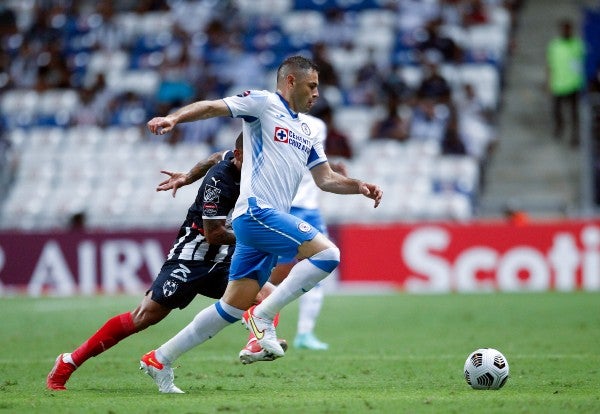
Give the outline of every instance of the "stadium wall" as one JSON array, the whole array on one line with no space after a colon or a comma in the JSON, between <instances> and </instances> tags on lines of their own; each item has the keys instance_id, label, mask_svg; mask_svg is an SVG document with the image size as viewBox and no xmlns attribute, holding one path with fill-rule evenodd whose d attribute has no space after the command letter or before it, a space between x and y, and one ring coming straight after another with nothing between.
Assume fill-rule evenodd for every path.
<instances>
[{"instance_id":1,"label":"stadium wall","mask_svg":"<svg viewBox=\"0 0 600 414\"><path fill-rule=\"evenodd\" d=\"M416 293L525 291L547 291L600 290L600 221L596 220L530 222L521 226L505 221L492 222L359 225L340 225L331 229L331 233L343 251L338 280L345 286L385 285L393 289ZM0 233L0 296L23 294L32 296L53 295L59 296L128 293L142 293L158 272L173 241L173 231L128 231L124 232Z\"/></svg>"}]
</instances>

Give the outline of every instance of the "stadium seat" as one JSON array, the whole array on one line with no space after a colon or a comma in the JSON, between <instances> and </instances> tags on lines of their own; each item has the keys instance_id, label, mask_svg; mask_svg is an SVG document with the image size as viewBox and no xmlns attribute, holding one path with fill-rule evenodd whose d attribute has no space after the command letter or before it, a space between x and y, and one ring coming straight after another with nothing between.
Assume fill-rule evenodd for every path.
<instances>
[{"instance_id":1,"label":"stadium seat","mask_svg":"<svg viewBox=\"0 0 600 414\"><path fill-rule=\"evenodd\" d=\"M292 7L292 0L235 0L236 5L242 14L251 16L256 15L288 15Z\"/></svg>"},{"instance_id":2,"label":"stadium seat","mask_svg":"<svg viewBox=\"0 0 600 414\"><path fill-rule=\"evenodd\" d=\"M486 60L502 64L507 51L508 43L508 34L503 27L493 24L483 24L470 27L468 31L468 47L471 53L475 55L481 54Z\"/></svg>"},{"instance_id":3,"label":"stadium seat","mask_svg":"<svg viewBox=\"0 0 600 414\"><path fill-rule=\"evenodd\" d=\"M339 107L335 113L334 118L335 125L349 137L354 148L358 150L362 148L370 139L370 130L375 120L381 113L381 108L376 108L364 106L347 106L343 107Z\"/></svg>"},{"instance_id":4,"label":"stadium seat","mask_svg":"<svg viewBox=\"0 0 600 414\"><path fill-rule=\"evenodd\" d=\"M395 34L394 29L384 26L375 27L359 27L356 35L355 44L357 48L363 48L369 51L373 51L380 61L384 55L385 57L385 62L390 60L389 52L392 48L395 42Z\"/></svg>"},{"instance_id":5,"label":"stadium seat","mask_svg":"<svg viewBox=\"0 0 600 414\"><path fill-rule=\"evenodd\" d=\"M459 69L460 76L462 79L463 83L467 83L472 84L478 97L486 107L494 110L498 108L500 85L500 78L498 70L495 65L487 63L462 64Z\"/></svg>"},{"instance_id":6,"label":"stadium seat","mask_svg":"<svg viewBox=\"0 0 600 414\"><path fill-rule=\"evenodd\" d=\"M395 13L391 10L387 9L366 9L356 13L356 18L358 26L362 28L385 27L390 29L394 29L396 25L397 21L397 17Z\"/></svg>"},{"instance_id":7,"label":"stadium seat","mask_svg":"<svg viewBox=\"0 0 600 414\"><path fill-rule=\"evenodd\" d=\"M150 70L130 70L122 72L108 72L106 79L108 87L115 93L124 92L135 92L141 95L152 95L156 93L160 82L160 76L156 71Z\"/></svg>"}]
</instances>

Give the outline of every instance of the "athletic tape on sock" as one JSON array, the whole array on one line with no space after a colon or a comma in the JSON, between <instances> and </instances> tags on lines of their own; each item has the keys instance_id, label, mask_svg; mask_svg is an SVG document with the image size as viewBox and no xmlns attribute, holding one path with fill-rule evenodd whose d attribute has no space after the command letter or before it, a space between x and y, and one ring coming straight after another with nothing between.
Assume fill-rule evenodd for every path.
<instances>
[{"instance_id":1,"label":"athletic tape on sock","mask_svg":"<svg viewBox=\"0 0 600 414\"><path fill-rule=\"evenodd\" d=\"M311 263L320 269L326 272L330 273L339 265L340 259L340 250L336 247L330 247L312 256L308 259Z\"/></svg>"}]
</instances>

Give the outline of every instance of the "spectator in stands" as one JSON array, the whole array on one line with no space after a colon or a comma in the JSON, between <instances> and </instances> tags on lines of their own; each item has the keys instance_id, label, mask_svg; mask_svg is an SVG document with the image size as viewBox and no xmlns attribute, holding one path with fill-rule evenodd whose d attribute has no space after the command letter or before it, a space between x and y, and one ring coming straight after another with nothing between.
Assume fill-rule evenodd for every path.
<instances>
[{"instance_id":1,"label":"spectator in stands","mask_svg":"<svg viewBox=\"0 0 600 414\"><path fill-rule=\"evenodd\" d=\"M432 60L427 60L424 65L424 76L417 91L417 98L420 100L432 100L437 103L449 103L451 99L451 88L445 78L441 75L438 63Z\"/></svg>"},{"instance_id":2,"label":"spectator in stands","mask_svg":"<svg viewBox=\"0 0 600 414\"><path fill-rule=\"evenodd\" d=\"M390 95L397 99L400 104L410 102L414 96L414 92L399 73L400 65L397 63L393 63L389 68L385 68L380 71L381 83L381 87L384 91L384 95L390 96Z\"/></svg>"},{"instance_id":3,"label":"spectator in stands","mask_svg":"<svg viewBox=\"0 0 600 414\"><path fill-rule=\"evenodd\" d=\"M115 9L115 2L108 0L102 0L97 3L96 8L97 14L96 18L101 18L101 23L90 28L89 36L93 41L96 48L104 50L109 53L123 48L127 44L126 30L115 18L116 14Z\"/></svg>"},{"instance_id":4,"label":"spectator in stands","mask_svg":"<svg viewBox=\"0 0 600 414\"><path fill-rule=\"evenodd\" d=\"M467 155L467 150L460 136L456 119L456 117L452 117L448 123L447 127L446 132L442 140L440 150L443 155Z\"/></svg>"},{"instance_id":5,"label":"spectator in stands","mask_svg":"<svg viewBox=\"0 0 600 414\"><path fill-rule=\"evenodd\" d=\"M326 21L324 25L324 32L320 34L321 42L322 42L331 47L345 47L354 43L355 33L355 28L348 14L347 15L342 8L334 7L326 10L325 15Z\"/></svg>"},{"instance_id":6,"label":"spectator in stands","mask_svg":"<svg viewBox=\"0 0 600 414\"><path fill-rule=\"evenodd\" d=\"M89 88L93 91L95 101L97 105L106 109L114 98L116 93L108 87L104 73L98 73L94 78L94 80L90 83Z\"/></svg>"},{"instance_id":7,"label":"spectator in stands","mask_svg":"<svg viewBox=\"0 0 600 414\"><path fill-rule=\"evenodd\" d=\"M9 72L11 87L27 89L35 87L37 82L38 70L38 65L37 63L39 50L35 43L26 39L23 39L22 46L17 50L17 55L13 57L10 66Z\"/></svg>"},{"instance_id":8,"label":"spectator in stands","mask_svg":"<svg viewBox=\"0 0 600 414\"><path fill-rule=\"evenodd\" d=\"M440 30L441 24L441 20L437 19L428 23L425 30L425 35L423 39L416 44L416 48L419 53L419 57L422 62L427 62L427 60L434 60L439 62L456 63L462 62L464 59L464 54L461 48L450 38L441 34Z\"/></svg>"},{"instance_id":9,"label":"spectator in stands","mask_svg":"<svg viewBox=\"0 0 600 414\"><path fill-rule=\"evenodd\" d=\"M375 60L374 54L374 50L370 49L369 52L368 58L360 68L356 71L354 84L348 94L348 98L351 104L356 105L375 105L382 100L382 84L380 70Z\"/></svg>"},{"instance_id":10,"label":"spectator in stands","mask_svg":"<svg viewBox=\"0 0 600 414\"><path fill-rule=\"evenodd\" d=\"M188 73L191 63L186 47L180 47L177 54L173 56L167 56L165 61L160 67L160 73L161 77L156 98L159 103L166 103L177 107L182 102L191 102L195 96L195 91L194 86L190 83Z\"/></svg>"},{"instance_id":11,"label":"spectator in stands","mask_svg":"<svg viewBox=\"0 0 600 414\"><path fill-rule=\"evenodd\" d=\"M3 38L5 36L10 36L17 33L17 29L16 18L14 11L6 6L2 5L0 8L0 38Z\"/></svg>"},{"instance_id":12,"label":"spectator in stands","mask_svg":"<svg viewBox=\"0 0 600 414\"><path fill-rule=\"evenodd\" d=\"M39 92L51 89L66 89L71 86L70 82L71 72L61 52L59 45L55 44L46 45L46 48L37 56L38 68L36 88Z\"/></svg>"},{"instance_id":13,"label":"spectator in stands","mask_svg":"<svg viewBox=\"0 0 600 414\"><path fill-rule=\"evenodd\" d=\"M486 108L478 97L473 86L468 83L463 85L462 92L455 101L459 132L461 139L465 146L468 154L476 158L480 163L485 164L489 158L497 142L497 137L494 125L493 113Z\"/></svg>"},{"instance_id":14,"label":"spectator in stands","mask_svg":"<svg viewBox=\"0 0 600 414\"><path fill-rule=\"evenodd\" d=\"M510 203L504 208L504 215L509 224L516 226L523 226L529 224L530 218L528 214L525 210L518 208Z\"/></svg>"},{"instance_id":15,"label":"spectator in stands","mask_svg":"<svg viewBox=\"0 0 600 414\"><path fill-rule=\"evenodd\" d=\"M0 89L7 88L11 86L10 71L10 64L11 64L9 55L4 53L0 53Z\"/></svg>"},{"instance_id":16,"label":"spectator in stands","mask_svg":"<svg viewBox=\"0 0 600 414\"><path fill-rule=\"evenodd\" d=\"M165 0L140 0L136 2L137 5L134 12L141 14L154 11L164 11L169 10L168 2Z\"/></svg>"},{"instance_id":17,"label":"spectator in stands","mask_svg":"<svg viewBox=\"0 0 600 414\"><path fill-rule=\"evenodd\" d=\"M311 114L321 119L325 124L327 128L327 135L325 141L325 152L330 158L339 157L350 159L353 157L353 149L349 138L335 126L333 115L333 111L331 107L324 99L320 98L318 102L311 111Z\"/></svg>"},{"instance_id":18,"label":"spectator in stands","mask_svg":"<svg viewBox=\"0 0 600 414\"><path fill-rule=\"evenodd\" d=\"M600 93L600 63L599 63L594 74L591 77L588 82L587 88L588 92L593 93Z\"/></svg>"},{"instance_id":19,"label":"spectator in stands","mask_svg":"<svg viewBox=\"0 0 600 414\"><path fill-rule=\"evenodd\" d=\"M340 87L339 78L334 68L327 55L327 45L322 42L316 42L312 48L312 59L319 68L319 78L321 87L332 86L338 88Z\"/></svg>"},{"instance_id":20,"label":"spectator in stands","mask_svg":"<svg viewBox=\"0 0 600 414\"><path fill-rule=\"evenodd\" d=\"M14 175L18 166L18 161L17 154L13 146L12 142L8 139L4 122L0 118L0 184L4 188L8 188L7 183Z\"/></svg>"},{"instance_id":21,"label":"spectator in stands","mask_svg":"<svg viewBox=\"0 0 600 414\"><path fill-rule=\"evenodd\" d=\"M32 19L32 23L26 31L25 34L25 38L31 41L34 41L41 45L58 45L62 47L65 39L61 30L61 27L53 23L53 18L59 13L60 5L52 4L56 2L36 2L35 6L32 9L33 14Z\"/></svg>"},{"instance_id":22,"label":"spectator in stands","mask_svg":"<svg viewBox=\"0 0 600 414\"><path fill-rule=\"evenodd\" d=\"M463 17L462 21L465 26L470 26L474 25L485 24L489 22L489 17L485 6L481 0L467 0L466 5L464 9Z\"/></svg>"},{"instance_id":23,"label":"spectator in stands","mask_svg":"<svg viewBox=\"0 0 600 414\"><path fill-rule=\"evenodd\" d=\"M591 94L590 99L592 110L592 136L596 138L596 142L600 144L600 80L600 64L599 64L594 74L590 79L588 83L587 90Z\"/></svg>"},{"instance_id":24,"label":"spectator in stands","mask_svg":"<svg viewBox=\"0 0 600 414\"><path fill-rule=\"evenodd\" d=\"M378 120L373 124L370 135L372 140L381 139L389 139L401 142L408 140L410 125L408 121L400 116L398 112L398 99L392 95L388 99L386 105L386 113L384 117Z\"/></svg>"},{"instance_id":25,"label":"spectator in stands","mask_svg":"<svg viewBox=\"0 0 600 414\"><path fill-rule=\"evenodd\" d=\"M79 91L80 104L72 117L72 125L83 125L105 127L107 124L108 115L104 106L98 105L94 91L92 88L84 88Z\"/></svg>"},{"instance_id":26,"label":"spectator in stands","mask_svg":"<svg viewBox=\"0 0 600 414\"><path fill-rule=\"evenodd\" d=\"M435 99L429 98L420 99L418 104L413 109L410 124L409 134L410 140L432 140L441 144L446 135L448 123L452 114L449 106L443 103L438 103Z\"/></svg>"},{"instance_id":27,"label":"spectator in stands","mask_svg":"<svg viewBox=\"0 0 600 414\"><path fill-rule=\"evenodd\" d=\"M594 202L597 206L600 205L600 63L596 69L595 73L591 77L587 85L587 91L589 95L588 100L590 104L591 114L591 120L592 152L593 161L592 166L592 172L594 179Z\"/></svg>"},{"instance_id":28,"label":"spectator in stands","mask_svg":"<svg viewBox=\"0 0 600 414\"><path fill-rule=\"evenodd\" d=\"M585 47L582 39L573 33L573 23L569 20L562 20L559 24L561 35L551 40L547 47L546 55L548 87L552 98L552 118L554 130L554 135L558 140L564 132L563 106L568 106L570 110L570 116L572 125L570 142L572 146L577 146L579 142L579 101L580 93L584 86L583 66L585 54Z\"/></svg>"}]
</instances>

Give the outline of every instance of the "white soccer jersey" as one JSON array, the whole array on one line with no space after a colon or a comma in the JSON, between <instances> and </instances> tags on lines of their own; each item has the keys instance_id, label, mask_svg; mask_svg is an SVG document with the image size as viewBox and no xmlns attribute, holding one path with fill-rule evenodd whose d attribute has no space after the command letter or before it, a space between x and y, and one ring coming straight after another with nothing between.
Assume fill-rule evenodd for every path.
<instances>
[{"instance_id":1,"label":"white soccer jersey","mask_svg":"<svg viewBox=\"0 0 600 414\"><path fill-rule=\"evenodd\" d=\"M319 137L320 126L313 117L295 113L290 109L286 101L278 94L272 92L252 90L239 95L223 98L231 111L232 117L243 118L244 160L242 167L240 195L236 204L232 217L236 218L246 212L248 205L248 198L255 197L259 207L269 207L288 212L305 170L327 161L322 143Z\"/></svg>"},{"instance_id":2,"label":"white soccer jersey","mask_svg":"<svg viewBox=\"0 0 600 414\"><path fill-rule=\"evenodd\" d=\"M306 169L295 196L292 202L292 207L314 210L319 208L319 194L320 190L317 186L309 170ZM312 118L316 124L320 126L319 131L317 134L317 138L323 146L327 135L327 128L325 123L321 120L310 115L306 117Z\"/></svg>"}]
</instances>

